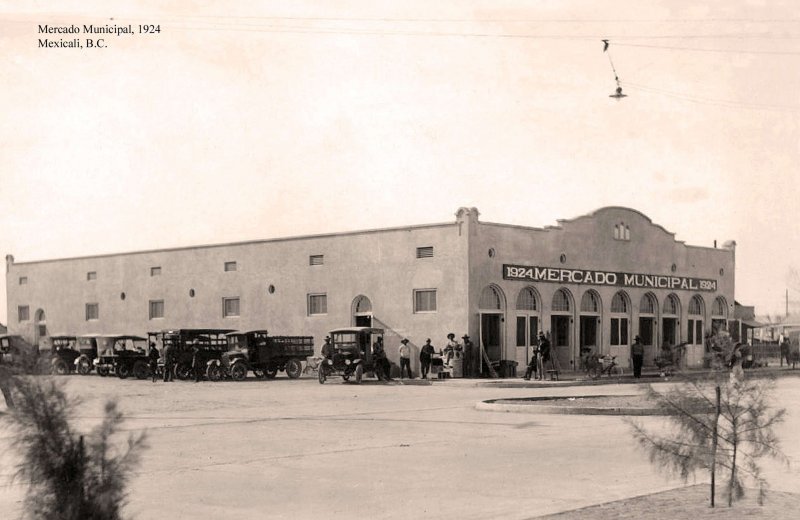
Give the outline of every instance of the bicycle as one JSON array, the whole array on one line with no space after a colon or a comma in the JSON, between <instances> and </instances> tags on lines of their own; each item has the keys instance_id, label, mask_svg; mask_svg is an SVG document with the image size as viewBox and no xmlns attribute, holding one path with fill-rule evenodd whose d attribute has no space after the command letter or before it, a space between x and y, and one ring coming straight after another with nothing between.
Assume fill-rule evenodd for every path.
<instances>
[{"instance_id":1,"label":"bicycle","mask_svg":"<svg viewBox=\"0 0 800 520\"><path fill-rule=\"evenodd\" d=\"M594 354L587 356L586 363L586 370L589 377L594 380L599 379L604 373L609 377L615 376L618 380L623 374L623 369L616 361L616 356L608 355L600 356Z\"/></svg>"}]
</instances>

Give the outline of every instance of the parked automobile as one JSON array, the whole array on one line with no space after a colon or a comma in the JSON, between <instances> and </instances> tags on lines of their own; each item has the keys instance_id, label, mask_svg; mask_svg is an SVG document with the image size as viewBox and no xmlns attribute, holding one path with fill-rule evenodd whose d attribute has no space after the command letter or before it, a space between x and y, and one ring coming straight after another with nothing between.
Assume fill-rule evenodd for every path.
<instances>
[{"instance_id":1,"label":"parked automobile","mask_svg":"<svg viewBox=\"0 0 800 520\"><path fill-rule=\"evenodd\" d=\"M75 360L77 373L83 375L88 375L94 369L95 365L94 361L98 358L98 338L102 336L96 334L88 334L77 337L77 345L80 356Z\"/></svg>"},{"instance_id":2,"label":"parked automobile","mask_svg":"<svg viewBox=\"0 0 800 520\"><path fill-rule=\"evenodd\" d=\"M66 375L76 371L76 361L81 355L77 347L77 338L73 335L59 334L49 336L51 347L49 355L49 364L50 372L57 375Z\"/></svg>"},{"instance_id":3,"label":"parked automobile","mask_svg":"<svg viewBox=\"0 0 800 520\"><path fill-rule=\"evenodd\" d=\"M0 364L7 366L14 374L33 374L37 373L37 363L39 356L38 348L28 343L21 335L0 335Z\"/></svg>"},{"instance_id":4,"label":"parked automobile","mask_svg":"<svg viewBox=\"0 0 800 520\"><path fill-rule=\"evenodd\" d=\"M146 338L134 335L114 334L105 335L98 339L98 343L102 344L103 351L95 361L95 366L99 375L103 377L110 375L116 375L121 379L133 376L139 379L146 379L149 374L148 360L146 356Z\"/></svg>"},{"instance_id":5,"label":"parked automobile","mask_svg":"<svg viewBox=\"0 0 800 520\"><path fill-rule=\"evenodd\" d=\"M149 339L165 348L169 346L172 350L174 359L174 375L181 380L189 379L192 374L193 348L196 343L199 350L199 359L203 367L207 367L209 360L219 360L223 354L229 350L226 334L234 331L230 329L176 329L148 333Z\"/></svg>"},{"instance_id":6,"label":"parked automobile","mask_svg":"<svg viewBox=\"0 0 800 520\"><path fill-rule=\"evenodd\" d=\"M314 354L313 336L270 336L267 330L256 330L247 332L234 332L226 334L229 349L221 355L219 359L208 360L206 373L209 380L215 381L228 377L237 381L245 379L248 371L252 371L257 377L274 378L279 371L285 371L290 379L298 379L303 371L303 361Z\"/></svg>"},{"instance_id":7,"label":"parked automobile","mask_svg":"<svg viewBox=\"0 0 800 520\"><path fill-rule=\"evenodd\" d=\"M356 383L360 384L364 375L381 377L372 354L372 346L379 338L383 338L384 330L379 328L365 327L338 328L330 332L333 355L324 360L319 366L318 375L320 384L324 383L330 376L341 376L346 382L352 377Z\"/></svg>"}]
</instances>

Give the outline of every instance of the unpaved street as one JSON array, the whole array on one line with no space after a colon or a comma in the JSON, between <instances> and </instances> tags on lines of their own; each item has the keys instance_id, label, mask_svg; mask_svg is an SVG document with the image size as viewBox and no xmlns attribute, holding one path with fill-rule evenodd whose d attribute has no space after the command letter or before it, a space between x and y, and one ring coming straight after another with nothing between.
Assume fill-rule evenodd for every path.
<instances>
[{"instance_id":1,"label":"unpaved street","mask_svg":"<svg viewBox=\"0 0 800 520\"><path fill-rule=\"evenodd\" d=\"M104 398L117 398L128 419L126 427L133 430L147 429L150 446L132 483L128 515L141 520L161 518L371 518L450 517L468 519L521 519L676 487L682 482L657 473L634 445L620 417L544 415L477 411L474 404L483 399L545 395L629 394L637 390L635 384L537 389L475 387L472 381L451 381L429 385L342 384L334 379L322 386L314 379L207 383L176 382L169 384L111 378L69 376L65 379L70 389L84 400L81 423L88 428L97 421ZM800 449L794 433L799 429L800 379L788 378L778 382L782 403L789 411L788 421L780 427L786 453L794 460L790 469L767 465L774 489L796 491L800 482ZM19 514L23 487L18 483L0 488L0 518L13 518ZM12 454L8 453L8 430L3 430L1 472L4 482L12 474ZM662 419L645 417L646 423L657 424Z\"/></svg>"}]
</instances>

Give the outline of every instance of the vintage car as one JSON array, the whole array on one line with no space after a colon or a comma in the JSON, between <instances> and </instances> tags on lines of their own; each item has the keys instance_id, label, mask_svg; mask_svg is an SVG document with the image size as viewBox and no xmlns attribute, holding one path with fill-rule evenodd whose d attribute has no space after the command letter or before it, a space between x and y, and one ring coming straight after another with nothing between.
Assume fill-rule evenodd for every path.
<instances>
[{"instance_id":1,"label":"vintage car","mask_svg":"<svg viewBox=\"0 0 800 520\"><path fill-rule=\"evenodd\" d=\"M81 354L77 348L77 339L75 335L58 334L49 336L50 347L49 364L50 372L57 375L66 375L75 371L77 367L76 363Z\"/></svg>"},{"instance_id":2,"label":"vintage car","mask_svg":"<svg viewBox=\"0 0 800 520\"><path fill-rule=\"evenodd\" d=\"M88 375L94 369L95 365L94 361L98 358L98 339L102 335L94 334L88 334L77 337L77 345L80 356L75 360L77 373L83 375Z\"/></svg>"},{"instance_id":3,"label":"vintage car","mask_svg":"<svg viewBox=\"0 0 800 520\"><path fill-rule=\"evenodd\" d=\"M28 343L22 336L16 335L0 335L0 364L7 366L14 374L33 374L37 373L37 363L39 355L38 348Z\"/></svg>"},{"instance_id":4,"label":"vintage car","mask_svg":"<svg viewBox=\"0 0 800 520\"><path fill-rule=\"evenodd\" d=\"M171 348L174 366L174 374L178 379L185 380L192 376L193 349L196 344L199 350L199 360L203 367L207 367L210 360L219 360L223 354L229 350L226 334L234 331L231 329L176 329L148 333L150 341L161 345L164 349Z\"/></svg>"},{"instance_id":5,"label":"vintage car","mask_svg":"<svg viewBox=\"0 0 800 520\"><path fill-rule=\"evenodd\" d=\"M320 384L325 383L326 379L333 376L341 376L346 382L352 377L355 382L360 384L364 375L376 376L381 379L382 375L372 354L372 346L379 338L383 338L384 330L379 328L365 327L352 327L332 330L330 335L333 354L319 364L318 375Z\"/></svg>"},{"instance_id":6,"label":"vintage car","mask_svg":"<svg viewBox=\"0 0 800 520\"><path fill-rule=\"evenodd\" d=\"M121 379L133 376L139 379L147 379L149 372L148 359L145 354L146 338L134 335L115 334L99 336L98 343L103 351L94 362L98 375L102 376L115 375Z\"/></svg>"},{"instance_id":7,"label":"vintage car","mask_svg":"<svg viewBox=\"0 0 800 520\"><path fill-rule=\"evenodd\" d=\"M226 334L229 350L221 355L220 359L208 360L206 374L209 380L216 381L228 377L237 381L245 379L248 371L252 371L257 377L274 378L279 371L285 371L289 378L297 380L303 372L303 361L314 354L313 336L270 336L267 330L255 330L247 332L234 332Z\"/></svg>"}]
</instances>

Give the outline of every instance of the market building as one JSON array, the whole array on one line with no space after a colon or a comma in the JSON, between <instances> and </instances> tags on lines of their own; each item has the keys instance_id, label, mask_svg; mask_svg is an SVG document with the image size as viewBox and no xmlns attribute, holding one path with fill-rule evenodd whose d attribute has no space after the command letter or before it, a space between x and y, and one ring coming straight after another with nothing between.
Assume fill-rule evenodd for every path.
<instances>
[{"instance_id":1,"label":"market building","mask_svg":"<svg viewBox=\"0 0 800 520\"><path fill-rule=\"evenodd\" d=\"M51 333L143 333L170 328L269 329L273 334L314 335L317 351L328 331L342 326L365 325L385 328L387 353L396 364L400 339L407 336L417 351L428 337L441 349L450 331L460 338L468 334L474 343L473 374L488 361L511 360L526 364L530 346L540 330L549 334L562 370L577 368L582 348L616 355L624 367L628 362L630 345L638 334L646 346L645 363L651 363L659 345L687 343L687 364L698 367L703 361L705 335L725 326L734 309L735 242L727 242L722 248L689 246L636 210L622 207L605 207L587 215L542 228L481 222L477 208L459 208L453 222L362 231L19 263L7 255L8 330L37 344Z\"/></svg>"}]
</instances>

